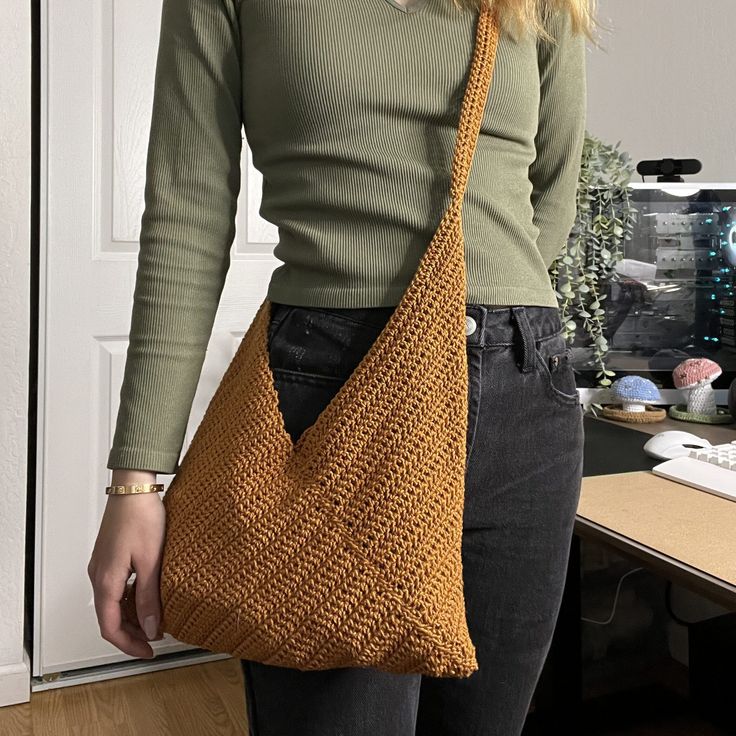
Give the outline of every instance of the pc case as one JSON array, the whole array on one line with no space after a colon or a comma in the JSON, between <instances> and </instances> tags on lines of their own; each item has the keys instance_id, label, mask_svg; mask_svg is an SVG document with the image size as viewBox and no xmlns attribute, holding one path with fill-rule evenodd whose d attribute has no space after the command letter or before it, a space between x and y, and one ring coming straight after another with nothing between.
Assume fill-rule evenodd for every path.
<instances>
[{"instance_id":1,"label":"pc case","mask_svg":"<svg viewBox=\"0 0 736 736\"><path fill-rule=\"evenodd\" d=\"M609 345L604 367L615 372L617 377L630 373L645 376L664 388L672 387L671 370L687 357L708 357L721 365L724 374L713 385L725 388L736 375L736 304L734 294L734 277L736 273L736 184L684 183L632 183L628 188L631 203L635 211L632 238L624 241L622 256L608 278L601 280L601 292L607 297L600 303L605 311L603 334ZM580 376L579 386L595 386L597 367L592 359L591 341L579 326L573 347L573 365Z\"/></svg>"}]
</instances>

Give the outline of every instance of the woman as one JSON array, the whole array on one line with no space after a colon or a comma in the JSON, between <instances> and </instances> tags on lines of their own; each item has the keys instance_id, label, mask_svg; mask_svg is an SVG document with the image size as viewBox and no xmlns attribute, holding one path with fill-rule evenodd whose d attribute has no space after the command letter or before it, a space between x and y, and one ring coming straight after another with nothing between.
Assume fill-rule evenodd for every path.
<instances>
[{"instance_id":1,"label":"woman","mask_svg":"<svg viewBox=\"0 0 736 736\"><path fill-rule=\"evenodd\" d=\"M155 482L157 473L175 473L192 401L229 264L240 175L243 125L256 168L264 175L260 214L279 228L274 255L284 263L272 272L267 294L273 305L269 334L269 357L287 430L294 440L311 425L369 348L399 302L448 201L449 176L459 110L473 46L477 5L461 0L164 0L146 173L145 203L129 345L115 434L107 465L113 472L112 484ZM573 223L585 121L585 35L590 37L592 0L496 0L502 27L494 74L463 208L467 282L468 430L462 557L468 625L480 668L468 678L436 678L359 668L301 671L241 659L251 735L519 734L549 647L561 599L582 470L583 418L547 268L563 248ZM160 618L158 582L165 522L161 498L151 492L133 497L110 496L89 568L102 637L132 656L150 657ZM131 570L137 571L137 622L122 618L120 600Z\"/></svg>"}]
</instances>

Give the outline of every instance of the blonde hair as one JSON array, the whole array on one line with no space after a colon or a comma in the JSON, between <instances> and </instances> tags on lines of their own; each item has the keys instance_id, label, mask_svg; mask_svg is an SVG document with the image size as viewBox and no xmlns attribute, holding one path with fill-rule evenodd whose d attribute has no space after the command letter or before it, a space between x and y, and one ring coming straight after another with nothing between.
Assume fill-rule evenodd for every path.
<instances>
[{"instance_id":1,"label":"blonde hair","mask_svg":"<svg viewBox=\"0 0 736 736\"><path fill-rule=\"evenodd\" d=\"M497 7L500 26L511 33L515 39L526 33L549 40L554 40L545 27L549 15L558 11L570 13L571 30L573 34L583 33L597 46L597 42L593 34L593 25L600 25L594 16L596 0L451 0L458 9L471 9L478 10L482 6Z\"/></svg>"}]
</instances>

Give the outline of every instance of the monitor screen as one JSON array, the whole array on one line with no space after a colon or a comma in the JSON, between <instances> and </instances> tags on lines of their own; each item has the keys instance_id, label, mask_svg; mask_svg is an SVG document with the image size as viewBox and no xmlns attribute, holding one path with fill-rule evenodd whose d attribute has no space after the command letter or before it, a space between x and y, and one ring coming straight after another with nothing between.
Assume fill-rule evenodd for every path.
<instances>
[{"instance_id":1,"label":"monitor screen","mask_svg":"<svg viewBox=\"0 0 736 736\"><path fill-rule=\"evenodd\" d=\"M649 378L663 388L672 388L671 372L676 365L688 357L707 357L720 364L723 374L712 386L726 388L736 374L736 318L734 288L734 275L736 267L736 184L662 183L632 183L629 188L634 221L632 238L624 241L622 254L609 277L601 282L601 292L607 296L600 304L603 309L603 334L608 344L605 367L617 374L610 379L634 373ZM580 377L579 386L596 386L592 341L578 321L573 351L573 364Z\"/></svg>"}]
</instances>

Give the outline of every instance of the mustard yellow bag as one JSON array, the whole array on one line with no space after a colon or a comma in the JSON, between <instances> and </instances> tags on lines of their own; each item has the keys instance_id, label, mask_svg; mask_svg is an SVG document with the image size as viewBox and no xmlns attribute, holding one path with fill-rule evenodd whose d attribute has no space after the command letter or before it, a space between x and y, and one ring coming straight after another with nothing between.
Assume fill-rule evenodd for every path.
<instances>
[{"instance_id":1,"label":"mustard yellow bag","mask_svg":"<svg viewBox=\"0 0 736 736\"><path fill-rule=\"evenodd\" d=\"M498 29L496 14L485 7L479 11L473 56L461 110L451 172L451 201L398 306L355 370L314 422L294 443L285 428L269 362L267 339L271 305L267 298L259 308L213 396L164 498L166 531L160 574L161 630L183 642L246 659L305 670L367 665L389 672L465 677L479 668L466 622L461 553L467 418L467 365L465 323L466 280L461 208L495 64ZM135 581L131 582L122 603L135 622Z\"/></svg>"}]
</instances>

